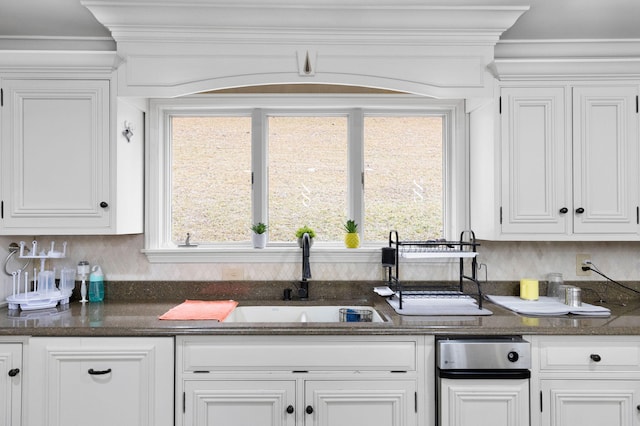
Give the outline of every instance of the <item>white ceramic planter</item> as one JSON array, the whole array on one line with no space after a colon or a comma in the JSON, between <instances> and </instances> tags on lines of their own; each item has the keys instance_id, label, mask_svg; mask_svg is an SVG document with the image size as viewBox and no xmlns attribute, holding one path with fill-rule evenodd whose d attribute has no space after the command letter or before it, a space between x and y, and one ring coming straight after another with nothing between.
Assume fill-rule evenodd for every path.
<instances>
[{"instance_id":1,"label":"white ceramic planter","mask_svg":"<svg viewBox=\"0 0 640 426\"><path fill-rule=\"evenodd\" d=\"M265 233L260 234L252 233L252 243L254 248L260 249L265 248L267 241L267 234Z\"/></svg>"}]
</instances>

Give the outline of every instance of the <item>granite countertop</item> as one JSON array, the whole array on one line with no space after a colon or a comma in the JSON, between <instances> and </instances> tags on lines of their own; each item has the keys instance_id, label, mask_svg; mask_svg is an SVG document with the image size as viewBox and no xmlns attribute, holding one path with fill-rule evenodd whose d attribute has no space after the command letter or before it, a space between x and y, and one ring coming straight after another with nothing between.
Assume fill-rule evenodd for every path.
<instances>
[{"instance_id":1,"label":"granite countertop","mask_svg":"<svg viewBox=\"0 0 640 426\"><path fill-rule=\"evenodd\" d=\"M484 305L494 313L490 316L446 317L401 316L395 313L382 297L376 295L365 298L338 300L287 301L268 302L268 304L328 304L333 305L366 304L374 306L388 321L381 323L221 323L214 321L174 321L158 320L159 316L181 302L173 301L156 301L140 302L108 301L101 303L81 303L74 301L66 306L37 311L8 311L5 307L0 312L0 335L27 336L164 336L187 335L258 335L262 334L279 335L301 335L362 334L383 335L406 334L455 335L522 335L526 334L567 335L640 335L640 301L617 302L604 305L612 310L612 315L606 318L571 315L556 317L530 317L519 315L488 302ZM265 300L240 300L240 306L266 304Z\"/></svg>"}]
</instances>

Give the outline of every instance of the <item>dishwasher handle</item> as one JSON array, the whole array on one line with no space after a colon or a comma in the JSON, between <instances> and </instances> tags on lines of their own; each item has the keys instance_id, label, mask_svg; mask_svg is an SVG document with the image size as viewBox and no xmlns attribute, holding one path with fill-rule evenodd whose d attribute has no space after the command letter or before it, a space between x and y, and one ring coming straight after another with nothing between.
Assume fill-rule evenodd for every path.
<instances>
[{"instance_id":1,"label":"dishwasher handle","mask_svg":"<svg viewBox=\"0 0 640 426\"><path fill-rule=\"evenodd\" d=\"M515 369L485 370L445 370L439 369L438 374L440 378L455 379L501 379L505 380L528 379L531 377L531 372L527 369Z\"/></svg>"}]
</instances>

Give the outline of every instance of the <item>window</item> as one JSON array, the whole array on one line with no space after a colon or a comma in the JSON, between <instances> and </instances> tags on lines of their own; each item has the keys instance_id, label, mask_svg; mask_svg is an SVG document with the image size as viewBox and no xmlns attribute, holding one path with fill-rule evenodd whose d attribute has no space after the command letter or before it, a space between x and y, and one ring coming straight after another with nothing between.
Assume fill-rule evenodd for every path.
<instances>
[{"instance_id":1,"label":"window","mask_svg":"<svg viewBox=\"0 0 640 426\"><path fill-rule=\"evenodd\" d=\"M147 198L146 252L152 261L250 261L257 258L284 261L297 253L294 234L297 227L310 225L317 233L314 249L336 254L344 248L342 224L348 219L357 220L363 249L348 252L351 259L361 256L377 262L380 247L386 243L390 230L398 230L403 240L449 237L463 229L466 218L466 152L459 103L436 101L410 95L276 96L200 95L181 99L152 101L148 152L149 188ZM268 223L269 243L267 250L255 251L250 246L250 225L257 222ZM191 246L185 247L187 232L190 236ZM344 253L334 259L346 259Z\"/></svg>"}]
</instances>

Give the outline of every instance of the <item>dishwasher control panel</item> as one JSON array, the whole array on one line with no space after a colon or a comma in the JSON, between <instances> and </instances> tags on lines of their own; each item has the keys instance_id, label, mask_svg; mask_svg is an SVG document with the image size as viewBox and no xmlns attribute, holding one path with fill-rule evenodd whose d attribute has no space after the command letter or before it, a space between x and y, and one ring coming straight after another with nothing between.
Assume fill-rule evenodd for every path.
<instances>
[{"instance_id":1,"label":"dishwasher control panel","mask_svg":"<svg viewBox=\"0 0 640 426\"><path fill-rule=\"evenodd\" d=\"M437 367L442 370L484 370L531 369L530 343L519 337L483 338L456 338L437 339L436 357Z\"/></svg>"}]
</instances>

